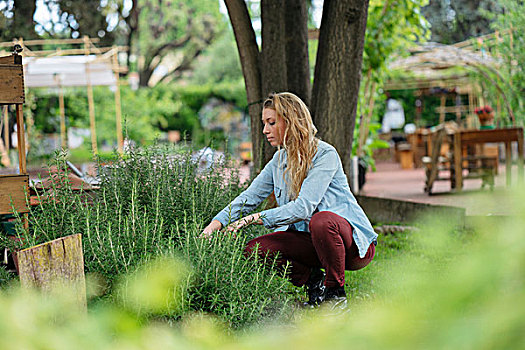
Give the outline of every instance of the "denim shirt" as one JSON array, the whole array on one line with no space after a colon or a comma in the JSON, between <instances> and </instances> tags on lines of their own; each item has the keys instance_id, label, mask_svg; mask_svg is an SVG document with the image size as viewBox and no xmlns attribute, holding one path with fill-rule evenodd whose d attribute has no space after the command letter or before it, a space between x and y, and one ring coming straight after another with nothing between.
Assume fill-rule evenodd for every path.
<instances>
[{"instance_id":1,"label":"denim shirt","mask_svg":"<svg viewBox=\"0 0 525 350\"><path fill-rule=\"evenodd\" d=\"M261 218L265 227L279 231L284 231L290 228L300 231L309 232L309 222L314 213L319 211L330 211L346 219L353 228L353 238L358 248L360 257L364 257L370 244L375 241L378 237L366 215L351 192L338 153L334 147L323 141L319 141L317 151L312 161L312 166L302 184L298 197L294 200L290 200L288 192L288 186L284 178L284 170L286 169L287 157L284 149L279 150L246 190L233 200L229 205L216 215L214 219L219 221L224 227L228 224L253 211L253 210L274 191L278 207L262 211Z\"/></svg>"}]
</instances>

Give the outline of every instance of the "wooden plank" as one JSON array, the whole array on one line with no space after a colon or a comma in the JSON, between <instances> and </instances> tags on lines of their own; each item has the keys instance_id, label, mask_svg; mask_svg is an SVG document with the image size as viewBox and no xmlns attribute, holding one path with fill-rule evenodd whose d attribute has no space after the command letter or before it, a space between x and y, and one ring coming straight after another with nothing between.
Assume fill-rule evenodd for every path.
<instances>
[{"instance_id":1,"label":"wooden plank","mask_svg":"<svg viewBox=\"0 0 525 350\"><path fill-rule=\"evenodd\" d=\"M0 104L23 104L25 101L24 86L23 73L23 69L22 65L10 64L12 65L0 65L0 91L2 92L0 95Z\"/></svg>"},{"instance_id":2,"label":"wooden plank","mask_svg":"<svg viewBox=\"0 0 525 350\"><path fill-rule=\"evenodd\" d=\"M461 140L463 145L479 143L492 142L503 142L507 141L511 142L518 141L520 137L523 133L523 129L521 127L517 128L500 129L484 130L469 130L461 131Z\"/></svg>"},{"instance_id":3,"label":"wooden plank","mask_svg":"<svg viewBox=\"0 0 525 350\"><path fill-rule=\"evenodd\" d=\"M13 214L13 207L16 212L23 213L28 212L29 210L26 205L26 194L28 187L29 179L29 175L0 175L0 214Z\"/></svg>"},{"instance_id":4,"label":"wooden plank","mask_svg":"<svg viewBox=\"0 0 525 350\"><path fill-rule=\"evenodd\" d=\"M0 57L0 65L11 65L15 64L15 60L14 55L9 55L11 56L4 56Z\"/></svg>"},{"instance_id":5,"label":"wooden plank","mask_svg":"<svg viewBox=\"0 0 525 350\"><path fill-rule=\"evenodd\" d=\"M72 293L81 310L86 310L86 289L81 234L77 234L58 239L17 252L18 268L21 285L27 288L38 288L46 292L51 291L56 288L63 288Z\"/></svg>"}]
</instances>

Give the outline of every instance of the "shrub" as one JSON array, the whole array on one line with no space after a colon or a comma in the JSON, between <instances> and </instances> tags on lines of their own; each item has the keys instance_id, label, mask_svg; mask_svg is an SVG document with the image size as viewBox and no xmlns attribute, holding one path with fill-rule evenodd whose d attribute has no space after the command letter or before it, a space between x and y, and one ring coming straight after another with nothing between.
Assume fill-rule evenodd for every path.
<instances>
[{"instance_id":1,"label":"shrub","mask_svg":"<svg viewBox=\"0 0 525 350\"><path fill-rule=\"evenodd\" d=\"M265 266L261 260L244 258L243 253L246 237L232 237L219 235L211 240L199 238L202 228L243 189L235 170L227 159L209 169L200 169L198 161L192 160L190 150L173 149L166 146L157 146L144 149L134 149L107 165L99 164L100 188L95 191L74 191L67 179L68 174L63 154L56 157L53 165L61 171L52 174L52 188L39 196L40 204L29 214L29 231L18 225L19 242L3 242L13 249L24 248L72 234L82 233L86 272L102 276L108 285L104 295L112 298L115 282L124 274L134 272L144 264L160 256L183 256L191 268L191 278L186 281L183 309L167 312L165 316L176 317L194 310L212 312L220 316L233 327L253 323L274 312L281 313L288 303L287 284L271 267L271 260Z\"/></svg>"}]
</instances>

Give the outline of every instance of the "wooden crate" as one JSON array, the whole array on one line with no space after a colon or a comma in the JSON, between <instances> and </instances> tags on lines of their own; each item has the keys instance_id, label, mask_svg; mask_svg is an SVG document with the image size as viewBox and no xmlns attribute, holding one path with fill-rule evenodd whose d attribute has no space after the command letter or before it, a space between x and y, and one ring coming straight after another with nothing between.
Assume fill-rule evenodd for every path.
<instances>
[{"instance_id":1,"label":"wooden crate","mask_svg":"<svg viewBox=\"0 0 525 350\"><path fill-rule=\"evenodd\" d=\"M23 104L25 101L24 86L23 69L22 65L4 65L0 64L0 91L2 92L0 95L0 104Z\"/></svg>"},{"instance_id":2,"label":"wooden crate","mask_svg":"<svg viewBox=\"0 0 525 350\"><path fill-rule=\"evenodd\" d=\"M26 194L28 189L29 177L28 175L0 175L0 215L13 213L13 208L20 213L25 213L29 211L26 204Z\"/></svg>"}]
</instances>

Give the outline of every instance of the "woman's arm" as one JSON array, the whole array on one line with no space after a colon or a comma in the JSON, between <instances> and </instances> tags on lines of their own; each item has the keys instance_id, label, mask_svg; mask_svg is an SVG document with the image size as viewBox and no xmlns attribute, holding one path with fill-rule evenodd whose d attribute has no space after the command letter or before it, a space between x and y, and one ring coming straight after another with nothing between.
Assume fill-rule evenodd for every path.
<instances>
[{"instance_id":1,"label":"woman's arm","mask_svg":"<svg viewBox=\"0 0 525 350\"><path fill-rule=\"evenodd\" d=\"M261 218L261 213L254 213L232 223L225 228L229 232L236 232L240 229L244 227L253 224L263 225L263 222Z\"/></svg>"},{"instance_id":2,"label":"woman's arm","mask_svg":"<svg viewBox=\"0 0 525 350\"><path fill-rule=\"evenodd\" d=\"M253 211L263 200L267 198L274 189L273 176L273 169L277 161L276 159L277 153L272 160L266 165L258 176L254 179L249 187L213 218L211 223L203 230L203 234L207 235L212 232L227 226L230 223L236 222L240 217Z\"/></svg>"},{"instance_id":3,"label":"woman's arm","mask_svg":"<svg viewBox=\"0 0 525 350\"><path fill-rule=\"evenodd\" d=\"M312 215L324 196L333 178L341 164L337 151L333 147L325 150L316 157L310 170L301 187L298 198L282 206L261 212L261 218L265 227L270 228L278 226L283 226L307 219Z\"/></svg>"}]
</instances>

